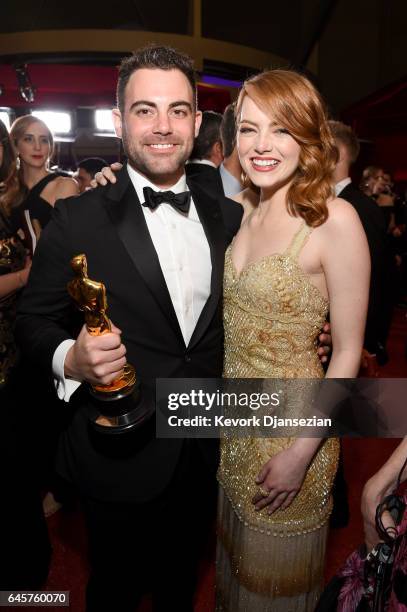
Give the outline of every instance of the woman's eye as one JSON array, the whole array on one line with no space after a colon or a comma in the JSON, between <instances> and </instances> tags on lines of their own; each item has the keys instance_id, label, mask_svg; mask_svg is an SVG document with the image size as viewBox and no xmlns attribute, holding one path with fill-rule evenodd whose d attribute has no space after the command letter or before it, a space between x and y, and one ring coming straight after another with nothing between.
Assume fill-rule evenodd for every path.
<instances>
[{"instance_id":1,"label":"woman's eye","mask_svg":"<svg viewBox=\"0 0 407 612\"><path fill-rule=\"evenodd\" d=\"M275 131L278 133L285 134L289 134L289 131L287 129L283 128L279 128Z\"/></svg>"},{"instance_id":2,"label":"woman's eye","mask_svg":"<svg viewBox=\"0 0 407 612\"><path fill-rule=\"evenodd\" d=\"M254 131L253 128L245 127L240 127L239 130L239 132L243 134L252 132Z\"/></svg>"}]
</instances>

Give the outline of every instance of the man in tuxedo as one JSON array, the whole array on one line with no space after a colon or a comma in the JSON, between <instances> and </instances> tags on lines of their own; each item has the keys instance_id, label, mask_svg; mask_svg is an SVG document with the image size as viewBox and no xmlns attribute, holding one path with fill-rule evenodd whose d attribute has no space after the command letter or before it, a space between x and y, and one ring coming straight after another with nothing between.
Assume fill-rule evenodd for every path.
<instances>
[{"instance_id":1,"label":"man in tuxedo","mask_svg":"<svg viewBox=\"0 0 407 612\"><path fill-rule=\"evenodd\" d=\"M120 374L128 358L146 388L153 389L156 377L220 377L222 370L223 334L221 303L224 253L242 219L241 206L225 198L216 198L191 178L185 178L184 164L189 157L202 119L196 105L196 88L192 60L168 47L152 46L141 49L121 63L117 89L118 109L113 112L116 129L129 161L117 175L116 183L80 195L80 206L73 197L57 203L53 219L41 236L18 317L17 334L24 349L57 383L58 396L69 401L70 423L59 443L58 472L76 485L82 496L88 530L91 574L87 590L87 612L110 610L121 612L133 611L144 590L152 589L154 610L192 611L198 553L214 515L216 488L217 444L210 440L156 439L153 418L131 433L120 435L100 434L89 425L90 401L83 381L95 384L108 384ZM84 326L75 329L72 324L73 310L66 286L74 277L69 261L78 254L86 253L89 277L105 284L113 332L91 337Z\"/></svg>"},{"instance_id":2,"label":"man in tuxedo","mask_svg":"<svg viewBox=\"0 0 407 612\"><path fill-rule=\"evenodd\" d=\"M38 245L27 290L21 302L17 333L23 348L55 380L59 397L69 402L70 422L60 441L57 467L61 475L76 485L82 497L88 527L91 574L87 590L87 611L92 612L107 609L119 612L134 610L142 592L149 588L152 592L155 610L192 611L197 556L208 522L212 520L216 491L217 445L207 440L156 439L154 418L132 433L116 436L98 434L88 425L89 396L82 381L106 385L117 377L128 359L145 386L153 386L157 377L217 377L221 375L223 334L221 304L224 251L241 224L241 206L210 194L191 178L185 178L184 164L189 157L202 119L196 105L196 83L191 59L167 47L154 46L141 49L121 63L117 89L118 109L114 111L115 127L128 159L113 185L83 193L79 204L73 197L57 203L52 221L45 230ZM105 283L113 332L92 337L85 328L72 326L73 309L66 287L73 278L70 260L81 252L87 255L89 277Z\"/></svg>"},{"instance_id":3,"label":"man in tuxedo","mask_svg":"<svg viewBox=\"0 0 407 612\"><path fill-rule=\"evenodd\" d=\"M387 311L384 302L386 267L388 259L386 244L386 230L382 213L374 200L361 192L352 182L350 176L350 167L356 160L359 154L359 143L355 134L350 127L338 121L330 121L330 126L338 149L339 157L334 173L335 191L337 196L349 201L357 211L367 236L371 259L371 279L369 301L365 334L364 347L370 355L383 357L384 349L384 339L381 332L384 326L383 320L386 316Z\"/></svg>"},{"instance_id":4,"label":"man in tuxedo","mask_svg":"<svg viewBox=\"0 0 407 612\"><path fill-rule=\"evenodd\" d=\"M215 195L224 196L224 192L221 177L219 171L219 166L223 160L222 145L220 134L220 127L222 120L222 115L213 111L204 111L202 114L202 120L198 135L195 140L190 159L185 168L187 177L191 177L199 181L204 188Z\"/></svg>"},{"instance_id":5,"label":"man in tuxedo","mask_svg":"<svg viewBox=\"0 0 407 612\"><path fill-rule=\"evenodd\" d=\"M350 127L338 121L329 121L338 151L338 160L334 172L335 194L351 203L356 210L359 216L367 237L371 259L371 278L368 309L364 343L366 372L374 376L377 370L376 357L377 353L384 351L380 335L380 321L383 316L383 300L384 274L386 262L385 229L381 213L375 202L360 191L352 182L350 176L351 165L355 162L359 154L360 146L356 135ZM334 505L330 521L331 527L345 527L349 520L349 511L347 491L347 486L345 478L342 453L341 453L333 490Z\"/></svg>"},{"instance_id":6,"label":"man in tuxedo","mask_svg":"<svg viewBox=\"0 0 407 612\"><path fill-rule=\"evenodd\" d=\"M78 183L79 187L79 192L82 193L87 190L91 188L91 181L93 180L96 173L101 171L107 164L105 160L99 157L90 157L80 161L77 165L77 169L74 175L74 177Z\"/></svg>"}]
</instances>

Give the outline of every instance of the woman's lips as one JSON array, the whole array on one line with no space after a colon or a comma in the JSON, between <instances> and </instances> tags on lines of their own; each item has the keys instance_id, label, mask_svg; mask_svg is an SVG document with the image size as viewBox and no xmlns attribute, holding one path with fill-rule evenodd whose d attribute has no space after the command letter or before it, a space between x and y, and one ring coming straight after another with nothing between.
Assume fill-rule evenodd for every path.
<instances>
[{"instance_id":1,"label":"woman's lips","mask_svg":"<svg viewBox=\"0 0 407 612\"><path fill-rule=\"evenodd\" d=\"M251 162L252 166L256 171L261 172L267 172L274 171L280 163L280 160L273 158L251 158Z\"/></svg>"}]
</instances>

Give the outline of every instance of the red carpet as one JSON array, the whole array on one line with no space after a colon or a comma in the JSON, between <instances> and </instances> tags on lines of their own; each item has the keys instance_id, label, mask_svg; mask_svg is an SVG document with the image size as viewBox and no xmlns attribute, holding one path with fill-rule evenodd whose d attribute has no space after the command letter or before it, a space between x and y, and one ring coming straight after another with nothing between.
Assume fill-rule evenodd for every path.
<instances>
[{"instance_id":1,"label":"red carpet","mask_svg":"<svg viewBox=\"0 0 407 612\"><path fill-rule=\"evenodd\" d=\"M346 558L363 540L362 525L359 508L361 491L364 483L383 463L398 443L396 439L343 439L343 445L345 474L349 488L349 498L351 518L348 528L331 531L329 539L327 557L326 576L328 580L336 571ZM83 522L79 512L67 513L60 511L49 519L49 527L54 551L51 569L45 590L70 590L71 605L69 609L73 612L82 612L87 572L85 534ZM390 361L380 372L381 377L407 377L407 362L403 352L407 336L406 310L396 310L389 343ZM214 608L214 584L215 578L214 555L214 546L215 538L213 534L209 556L202 563L201 575L196 604L196 612L211 612ZM147 599L140 608L139 612L146 612L151 608ZM50 610L50 608L37 608L37 610Z\"/></svg>"}]
</instances>

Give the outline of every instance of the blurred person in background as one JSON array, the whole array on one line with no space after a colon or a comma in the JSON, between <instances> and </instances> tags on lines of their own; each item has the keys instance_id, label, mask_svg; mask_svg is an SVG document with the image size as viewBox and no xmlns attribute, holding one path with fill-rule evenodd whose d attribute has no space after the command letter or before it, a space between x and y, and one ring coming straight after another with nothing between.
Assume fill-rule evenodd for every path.
<instances>
[{"instance_id":1,"label":"blurred person in background","mask_svg":"<svg viewBox=\"0 0 407 612\"><path fill-rule=\"evenodd\" d=\"M16 119L11 126L10 137L16 150L19 179L25 191L24 209L28 211L35 233L32 237L34 250L41 231L47 224L51 217L51 212L56 200L79 194L78 185L73 178L62 176L57 172L52 172L49 168L49 162L54 150L54 141L52 133L44 122L32 115L26 115Z\"/></svg>"},{"instance_id":2,"label":"blurred person in background","mask_svg":"<svg viewBox=\"0 0 407 612\"><path fill-rule=\"evenodd\" d=\"M222 120L222 114L212 111L203 111L202 116L202 121L198 135L195 139L193 149L189 160L185 167L187 177L195 178L208 191L215 195L223 196L224 194L221 178L219 172L219 167L223 159L223 155L222 144L220 134L220 127Z\"/></svg>"},{"instance_id":3,"label":"blurred person in background","mask_svg":"<svg viewBox=\"0 0 407 612\"><path fill-rule=\"evenodd\" d=\"M358 158L360 147L357 137L350 126L338 121L330 121L329 124L333 134L339 155L333 176L336 195L350 202L357 212L362 223L368 242L371 260L371 279L369 297L369 303L365 333L364 348L369 353L370 359L378 354L380 363L386 360L385 349L385 340L380 332L384 326L383 321L387 316L387 309L383 303L387 269L386 264L387 258L386 231L385 222L377 203L353 184L350 175L350 168ZM380 179L376 178L375 185L371 184L372 194L379 181L384 184L381 173L379 173ZM377 368L372 364L372 370Z\"/></svg>"},{"instance_id":4,"label":"blurred person in background","mask_svg":"<svg viewBox=\"0 0 407 612\"><path fill-rule=\"evenodd\" d=\"M36 245L42 231L50 221L53 208L57 200L79 194L78 185L74 179L50 170L49 166L54 150L54 141L52 133L44 122L32 115L24 115L14 121L10 130L10 136L17 158L18 175L23 195L22 207L30 236L25 243L31 254L35 251ZM35 418L36 435L41 437L38 456L41 465L38 471L44 475L44 486L56 489L52 467L57 437L61 427L61 411L56 410L55 405L56 397L45 380L34 369L21 362L19 376L30 382L26 387L32 394L34 389L37 396L36 405L40 404L44 408ZM53 493L48 492L44 499L44 511L47 517L58 510L60 505L54 498Z\"/></svg>"},{"instance_id":5,"label":"blurred person in background","mask_svg":"<svg viewBox=\"0 0 407 612\"><path fill-rule=\"evenodd\" d=\"M82 193L91 187L91 181L93 180L96 173L101 171L103 167L108 166L107 161L99 157L90 157L80 161L77 165L77 169L74 175L74 177L77 182L79 186L79 192Z\"/></svg>"},{"instance_id":6,"label":"blurred person in background","mask_svg":"<svg viewBox=\"0 0 407 612\"><path fill-rule=\"evenodd\" d=\"M37 442L25 417L21 412L18 390L23 382L17 377L19 353L14 334L17 301L22 289L27 282L32 262L23 243L26 226L21 205L24 191L18 179L15 156L6 127L0 120L0 405L1 417L0 440L1 487L4 494L2 504L2 527L0 531L1 548L0 589L28 589L39 588L47 577L50 558L50 545L42 507L38 477L32 457Z\"/></svg>"},{"instance_id":7,"label":"blurred person in background","mask_svg":"<svg viewBox=\"0 0 407 612\"><path fill-rule=\"evenodd\" d=\"M236 131L235 102L226 107L223 116L220 128L220 132L222 143L224 159L220 166L220 171L224 192L227 197L233 197L243 190L242 171L236 145Z\"/></svg>"}]
</instances>

